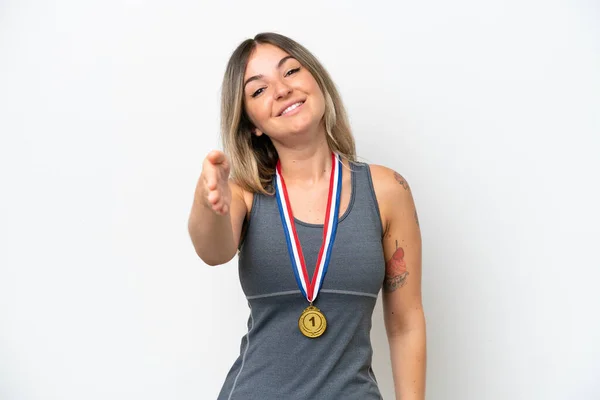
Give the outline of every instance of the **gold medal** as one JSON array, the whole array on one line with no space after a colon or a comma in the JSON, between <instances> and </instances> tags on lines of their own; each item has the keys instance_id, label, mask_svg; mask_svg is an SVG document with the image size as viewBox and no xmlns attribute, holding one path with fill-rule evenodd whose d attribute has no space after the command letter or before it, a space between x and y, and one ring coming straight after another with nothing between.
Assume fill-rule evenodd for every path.
<instances>
[{"instance_id":1,"label":"gold medal","mask_svg":"<svg viewBox=\"0 0 600 400\"><path fill-rule=\"evenodd\" d=\"M300 317L298 321L298 325L301 333L307 337L311 338L315 338L321 336L325 331L327 326L327 322L325 317L323 313L316 307L311 304L311 305L304 310Z\"/></svg>"}]
</instances>

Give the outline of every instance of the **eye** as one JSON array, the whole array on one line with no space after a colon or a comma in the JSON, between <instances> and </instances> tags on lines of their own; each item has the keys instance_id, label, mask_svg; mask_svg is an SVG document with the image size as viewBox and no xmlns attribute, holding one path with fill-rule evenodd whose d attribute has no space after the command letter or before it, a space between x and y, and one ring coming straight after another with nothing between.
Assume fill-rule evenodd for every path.
<instances>
[{"instance_id":1,"label":"eye","mask_svg":"<svg viewBox=\"0 0 600 400\"><path fill-rule=\"evenodd\" d=\"M261 94L264 90L264 88L261 88L255 91L255 92L251 94L251 97L254 98Z\"/></svg>"},{"instance_id":2,"label":"eye","mask_svg":"<svg viewBox=\"0 0 600 400\"><path fill-rule=\"evenodd\" d=\"M286 72L284 76L286 77L295 73L299 71L300 69L300 67L296 68L290 70Z\"/></svg>"}]
</instances>

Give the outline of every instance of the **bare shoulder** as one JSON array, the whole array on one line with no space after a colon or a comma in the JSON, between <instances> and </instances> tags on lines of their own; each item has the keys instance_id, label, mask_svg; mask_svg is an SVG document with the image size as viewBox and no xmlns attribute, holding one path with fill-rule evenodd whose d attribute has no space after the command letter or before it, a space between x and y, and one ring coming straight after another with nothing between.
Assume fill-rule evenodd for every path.
<instances>
[{"instance_id":1,"label":"bare shoulder","mask_svg":"<svg viewBox=\"0 0 600 400\"><path fill-rule=\"evenodd\" d=\"M254 198L254 193L251 192L246 190L242 189L242 194L246 205L246 209L247 213L246 214L246 219L249 220L250 218L250 214L252 209Z\"/></svg>"},{"instance_id":2,"label":"bare shoulder","mask_svg":"<svg viewBox=\"0 0 600 400\"><path fill-rule=\"evenodd\" d=\"M406 194L410 194L411 190L407 180L399 173L385 166L373 164L369 164L374 188L379 199L380 194L382 199L392 196L397 202L398 196L407 197Z\"/></svg>"},{"instance_id":3,"label":"bare shoulder","mask_svg":"<svg viewBox=\"0 0 600 400\"><path fill-rule=\"evenodd\" d=\"M232 194L232 203L236 202L240 205L243 210L245 214L246 219L249 219L250 212L252 207L254 194L238 185L234 180L230 179L229 184Z\"/></svg>"},{"instance_id":4,"label":"bare shoulder","mask_svg":"<svg viewBox=\"0 0 600 400\"><path fill-rule=\"evenodd\" d=\"M416 214L416 210L410 186L405 177L398 172L385 166L373 164L369 164L373 185L386 231L393 217L399 213L407 213Z\"/></svg>"}]
</instances>

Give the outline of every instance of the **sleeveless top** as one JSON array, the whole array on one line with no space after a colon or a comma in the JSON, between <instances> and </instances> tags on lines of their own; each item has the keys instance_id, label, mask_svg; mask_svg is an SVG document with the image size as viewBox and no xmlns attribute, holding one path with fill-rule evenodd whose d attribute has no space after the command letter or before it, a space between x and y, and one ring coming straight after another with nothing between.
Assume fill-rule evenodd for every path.
<instances>
[{"instance_id":1,"label":"sleeveless top","mask_svg":"<svg viewBox=\"0 0 600 400\"><path fill-rule=\"evenodd\" d=\"M245 235L239 250L239 278L250 309L247 334L241 339L240 354L227 375L217 400L355 400L367 400L382 399L372 367L372 350L370 335L373 310L385 275L385 262L382 245L383 230L369 167L365 162L351 162L351 192L349 204L344 214L340 216L329 265L322 287L314 304L327 318L327 329L319 338L306 338L298 329L298 320L302 312L309 304L298 288L292 268L275 196L255 194ZM322 241L323 225L309 224L295 219L296 228L306 262L308 273L311 280Z\"/></svg>"}]
</instances>

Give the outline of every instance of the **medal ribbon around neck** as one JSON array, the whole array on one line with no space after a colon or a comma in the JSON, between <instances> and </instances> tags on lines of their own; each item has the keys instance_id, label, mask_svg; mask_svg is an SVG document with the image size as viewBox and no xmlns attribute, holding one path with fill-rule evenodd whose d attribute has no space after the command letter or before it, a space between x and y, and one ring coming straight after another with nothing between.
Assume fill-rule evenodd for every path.
<instances>
[{"instance_id":1,"label":"medal ribbon around neck","mask_svg":"<svg viewBox=\"0 0 600 400\"><path fill-rule=\"evenodd\" d=\"M308 273L300 242L297 234L293 215L284 180L281 174L281 164L277 161L275 183L276 195L278 206L292 266L297 283L303 294L311 304L316 298L324 280L328 267L337 229L342 183L342 164L339 155L332 152L332 168L330 178L326 213L323 230L323 239L312 280L309 280Z\"/></svg>"}]
</instances>

